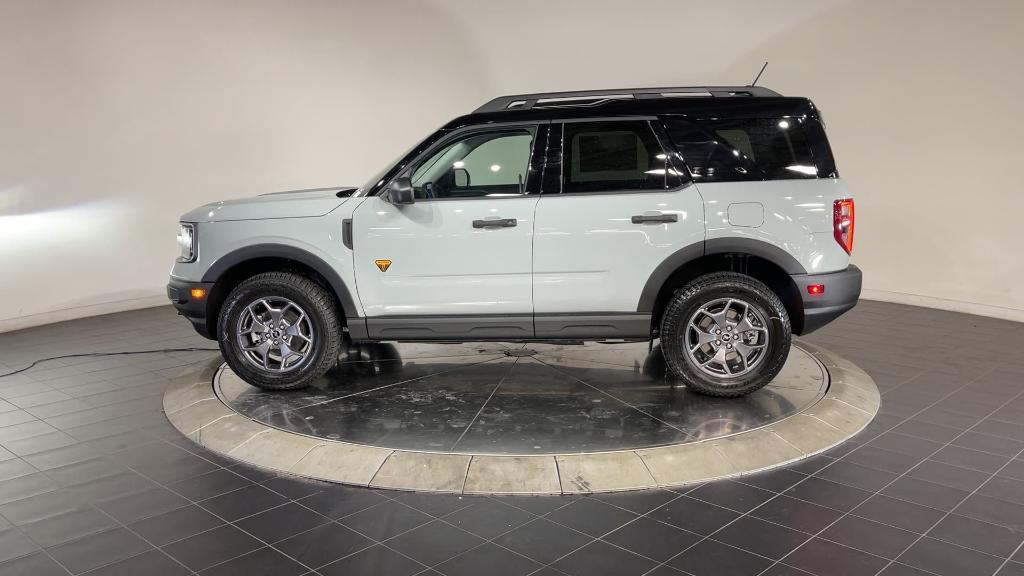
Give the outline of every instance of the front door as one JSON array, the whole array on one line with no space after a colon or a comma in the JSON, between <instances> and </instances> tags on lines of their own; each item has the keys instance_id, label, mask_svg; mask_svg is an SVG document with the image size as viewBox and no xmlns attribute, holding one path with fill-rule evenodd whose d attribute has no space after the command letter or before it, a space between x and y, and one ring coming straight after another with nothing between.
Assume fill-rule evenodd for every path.
<instances>
[{"instance_id":1,"label":"front door","mask_svg":"<svg viewBox=\"0 0 1024 576\"><path fill-rule=\"evenodd\" d=\"M353 214L353 248L357 289L366 314L369 337L376 339L419 339L423 340L529 338L533 336L533 313L531 251L538 182L530 166L539 127L533 124L462 130L425 152L403 175L410 175L415 192L415 203L396 206L384 194L366 199Z\"/></svg>"},{"instance_id":2,"label":"front door","mask_svg":"<svg viewBox=\"0 0 1024 576\"><path fill-rule=\"evenodd\" d=\"M562 146L561 166L553 166L550 161L546 167L542 194L536 213L534 245L534 296L536 334L538 338L649 337L652 314L643 294L653 276L660 265L682 256L687 249L698 256L703 248L705 229L702 199L680 163L673 163L672 154L661 144L660 129L655 120L631 119L608 121L570 121L551 125L552 143Z\"/></svg>"}]
</instances>

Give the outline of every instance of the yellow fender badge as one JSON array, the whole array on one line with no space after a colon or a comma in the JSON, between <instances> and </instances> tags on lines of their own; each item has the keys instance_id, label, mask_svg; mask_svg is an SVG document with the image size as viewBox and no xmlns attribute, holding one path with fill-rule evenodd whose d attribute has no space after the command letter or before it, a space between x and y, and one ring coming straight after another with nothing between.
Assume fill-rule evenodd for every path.
<instances>
[{"instance_id":1,"label":"yellow fender badge","mask_svg":"<svg viewBox=\"0 0 1024 576\"><path fill-rule=\"evenodd\" d=\"M378 267L381 272L386 272L391 265L392 261L387 259L379 259L374 261L375 265Z\"/></svg>"}]
</instances>

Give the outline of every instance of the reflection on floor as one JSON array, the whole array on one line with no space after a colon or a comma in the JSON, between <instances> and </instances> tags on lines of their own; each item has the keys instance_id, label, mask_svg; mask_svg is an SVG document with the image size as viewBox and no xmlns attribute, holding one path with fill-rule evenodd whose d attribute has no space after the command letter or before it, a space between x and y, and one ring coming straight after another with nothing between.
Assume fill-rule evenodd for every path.
<instances>
[{"instance_id":1,"label":"reflection on floor","mask_svg":"<svg viewBox=\"0 0 1024 576\"><path fill-rule=\"evenodd\" d=\"M220 394L236 410L256 420L302 434L399 449L477 453L526 454L590 452L647 447L714 438L763 426L792 414L819 399L827 384L822 368L804 351L794 347L783 373L767 387L742 399L712 398L691 393L666 375L660 346L649 352L647 343L558 345L497 343L492 345L386 344L354 345L344 356L341 365L308 389L288 392L268 392L245 385L238 393Z\"/></svg>"},{"instance_id":2,"label":"reflection on floor","mask_svg":"<svg viewBox=\"0 0 1024 576\"><path fill-rule=\"evenodd\" d=\"M164 384L186 365L216 356L203 353L80 358L48 363L0 383L0 574L63 575L161 574L486 575L788 575L1008 575L1024 573L1024 387L1024 326L1007 321L864 301L852 312L808 339L854 361L872 375L883 394L880 414L866 430L840 447L787 469L675 491L664 490L585 497L463 497L372 491L274 476L206 453L173 430L160 411ZM0 373L55 354L208 345L166 307L0 334Z\"/></svg>"}]
</instances>

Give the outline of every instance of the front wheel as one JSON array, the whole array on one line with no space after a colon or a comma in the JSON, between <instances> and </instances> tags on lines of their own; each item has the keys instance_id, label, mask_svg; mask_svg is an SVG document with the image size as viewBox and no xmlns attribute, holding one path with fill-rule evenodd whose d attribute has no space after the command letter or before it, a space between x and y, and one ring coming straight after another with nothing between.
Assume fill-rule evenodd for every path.
<instances>
[{"instance_id":1,"label":"front wheel","mask_svg":"<svg viewBox=\"0 0 1024 576\"><path fill-rule=\"evenodd\" d=\"M337 363L342 339L342 333L334 300L325 289L308 278L287 272L267 272L252 277L242 282L228 295L218 319L219 344L226 362L237 375L250 384L268 390L291 390L305 387Z\"/></svg>"},{"instance_id":2,"label":"front wheel","mask_svg":"<svg viewBox=\"0 0 1024 576\"><path fill-rule=\"evenodd\" d=\"M739 397L758 390L770 382L781 370L788 356L792 337L789 317L779 297L762 283L751 277L737 273L721 272L700 277L675 292L663 313L660 330L661 344L666 362L671 371L691 389L705 395L724 397Z\"/></svg>"}]
</instances>

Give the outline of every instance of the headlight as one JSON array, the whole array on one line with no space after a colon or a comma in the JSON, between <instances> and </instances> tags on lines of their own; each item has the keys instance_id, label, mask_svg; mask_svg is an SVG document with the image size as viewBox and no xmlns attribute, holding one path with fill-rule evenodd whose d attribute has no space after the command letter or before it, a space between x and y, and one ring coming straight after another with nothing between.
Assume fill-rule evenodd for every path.
<instances>
[{"instance_id":1,"label":"headlight","mask_svg":"<svg viewBox=\"0 0 1024 576\"><path fill-rule=\"evenodd\" d=\"M191 262L195 260L196 256L196 243L195 228L194 224L186 223L181 223L179 232L177 239L180 251L180 255L177 259L178 262Z\"/></svg>"}]
</instances>

